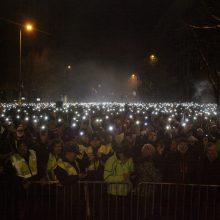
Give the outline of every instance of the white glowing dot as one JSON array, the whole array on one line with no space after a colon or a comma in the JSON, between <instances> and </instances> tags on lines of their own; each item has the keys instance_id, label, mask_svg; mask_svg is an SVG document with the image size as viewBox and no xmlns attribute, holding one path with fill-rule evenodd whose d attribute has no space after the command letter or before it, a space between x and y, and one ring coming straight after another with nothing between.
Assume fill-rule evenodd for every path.
<instances>
[{"instance_id":1,"label":"white glowing dot","mask_svg":"<svg viewBox=\"0 0 220 220\"><path fill-rule=\"evenodd\" d=\"M166 126L166 130L170 130L171 127L168 125Z\"/></svg>"},{"instance_id":2,"label":"white glowing dot","mask_svg":"<svg viewBox=\"0 0 220 220\"><path fill-rule=\"evenodd\" d=\"M113 126L109 126L108 130L111 131L113 131Z\"/></svg>"}]
</instances>

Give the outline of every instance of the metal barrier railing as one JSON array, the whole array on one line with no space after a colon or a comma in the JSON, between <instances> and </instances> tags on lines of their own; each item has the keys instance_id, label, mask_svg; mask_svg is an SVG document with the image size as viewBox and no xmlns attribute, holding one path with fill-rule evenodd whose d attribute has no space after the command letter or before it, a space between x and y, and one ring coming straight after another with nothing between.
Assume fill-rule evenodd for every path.
<instances>
[{"instance_id":1,"label":"metal barrier railing","mask_svg":"<svg viewBox=\"0 0 220 220\"><path fill-rule=\"evenodd\" d=\"M220 186L210 185L204 185L160 183L141 183L132 189L130 183L83 182L70 186L63 186L56 182L44 183L37 182L33 183L24 189L18 185L5 182L0 182L0 214L1 220L16 219L58 220L75 219L102 220L126 220L142 220L146 219L159 220L220 220Z\"/></svg>"}]
</instances>

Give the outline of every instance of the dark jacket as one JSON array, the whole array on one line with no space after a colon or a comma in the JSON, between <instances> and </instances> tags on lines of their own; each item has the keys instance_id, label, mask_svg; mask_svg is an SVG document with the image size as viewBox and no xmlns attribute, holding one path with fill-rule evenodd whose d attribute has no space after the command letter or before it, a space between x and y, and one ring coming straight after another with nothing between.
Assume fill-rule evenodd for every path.
<instances>
[{"instance_id":1,"label":"dark jacket","mask_svg":"<svg viewBox=\"0 0 220 220\"><path fill-rule=\"evenodd\" d=\"M178 152L171 152L167 153L165 161L165 174L164 179L166 182L177 183L195 183L196 181L196 169L197 165L196 161L192 155L188 152L184 155Z\"/></svg>"},{"instance_id":2,"label":"dark jacket","mask_svg":"<svg viewBox=\"0 0 220 220\"><path fill-rule=\"evenodd\" d=\"M220 158L218 158L211 162L207 157L208 156L204 156L199 162L198 173L198 183L202 184L213 185L220 185Z\"/></svg>"}]
</instances>

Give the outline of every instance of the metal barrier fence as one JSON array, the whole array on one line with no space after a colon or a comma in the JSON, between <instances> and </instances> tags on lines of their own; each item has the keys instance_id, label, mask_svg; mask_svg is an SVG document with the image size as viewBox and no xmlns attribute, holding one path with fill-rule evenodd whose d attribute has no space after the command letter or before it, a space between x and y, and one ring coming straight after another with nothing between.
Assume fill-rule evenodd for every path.
<instances>
[{"instance_id":1,"label":"metal barrier fence","mask_svg":"<svg viewBox=\"0 0 220 220\"><path fill-rule=\"evenodd\" d=\"M63 186L57 183L49 183L45 184L37 183L33 183L25 189L15 184L11 184L4 182L0 182L0 220L14 219L19 220L33 220L37 219L48 220L84 219L93 220L145 220L214 220L220 220L220 186L171 184L169 183L142 183L132 189L130 183L116 183L94 182L81 182L72 186Z\"/></svg>"}]
</instances>

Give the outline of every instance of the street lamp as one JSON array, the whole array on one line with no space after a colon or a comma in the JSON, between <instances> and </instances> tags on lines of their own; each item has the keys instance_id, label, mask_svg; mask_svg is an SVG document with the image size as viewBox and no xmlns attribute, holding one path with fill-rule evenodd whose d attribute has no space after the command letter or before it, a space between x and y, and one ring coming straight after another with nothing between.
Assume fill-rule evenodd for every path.
<instances>
[{"instance_id":1,"label":"street lamp","mask_svg":"<svg viewBox=\"0 0 220 220\"><path fill-rule=\"evenodd\" d=\"M132 73L131 78L132 80L136 80L137 77L135 73Z\"/></svg>"},{"instance_id":2,"label":"street lamp","mask_svg":"<svg viewBox=\"0 0 220 220\"><path fill-rule=\"evenodd\" d=\"M23 86L22 77L22 32L23 28L26 32L32 32L33 30L34 29L32 24L28 23L26 24L27 25L21 26L19 34L19 102L21 102L21 95L22 97L21 91Z\"/></svg>"},{"instance_id":3,"label":"street lamp","mask_svg":"<svg viewBox=\"0 0 220 220\"><path fill-rule=\"evenodd\" d=\"M153 64L157 63L158 59L158 58L155 54L151 54L149 57L149 60L151 64Z\"/></svg>"}]
</instances>

